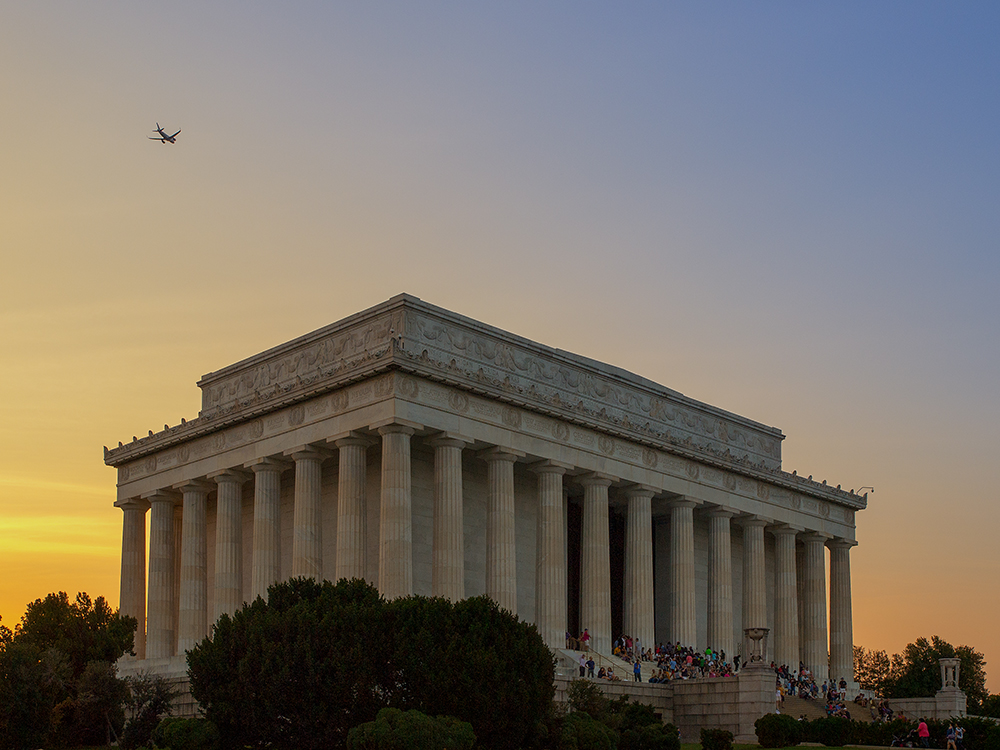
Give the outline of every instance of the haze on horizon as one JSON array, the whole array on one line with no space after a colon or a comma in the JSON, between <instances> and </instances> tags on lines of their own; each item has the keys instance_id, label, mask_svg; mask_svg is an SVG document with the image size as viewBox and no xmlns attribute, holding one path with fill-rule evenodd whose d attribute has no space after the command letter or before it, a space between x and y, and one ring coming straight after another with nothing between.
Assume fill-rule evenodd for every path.
<instances>
[{"instance_id":1,"label":"haze on horizon","mask_svg":"<svg viewBox=\"0 0 1000 750\"><path fill-rule=\"evenodd\" d=\"M1000 692L1000 544L1000 461L996 461L1000 371L998 271L1000 9L990 3L505 3L500 6L443 3L78 5L39 2L6 7L0 33L2 112L0 382L0 617L12 627L29 601L58 589L118 600L121 512L113 507L115 472L103 465L101 448L198 414L198 377L404 292L520 335L627 369L689 396L784 430L784 468L849 488L873 485L852 558L855 644L896 651L917 637L935 635L985 652L990 689ZM174 145L147 141L155 122L183 132Z\"/></svg>"}]
</instances>

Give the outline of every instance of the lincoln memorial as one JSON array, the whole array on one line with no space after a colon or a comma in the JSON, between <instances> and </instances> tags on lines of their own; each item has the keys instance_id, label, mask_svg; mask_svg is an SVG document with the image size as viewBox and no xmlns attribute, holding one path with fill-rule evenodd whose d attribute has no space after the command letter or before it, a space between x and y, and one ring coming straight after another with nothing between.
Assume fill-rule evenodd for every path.
<instances>
[{"instance_id":1,"label":"lincoln memorial","mask_svg":"<svg viewBox=\"0 0 1000 750\"><path fill-rule=\"evenodd\" d=\"M210 633L213 622L288 577L365 578L389 598L418 594L458 598L484 594L536 626L551 648L562 649L567 634L589 629L594 650L610 654L613 639L627 633L649 646L666 641L741 654L744 628L769 628L766 660L797 667L802 660L818 678L853 679L850 552L855 542L855 512L866 507L868 497L781 470L782 431L698 401L622 369L528 340L403 294L365 311L202 377L199 416L105 451L105 462L117 469L117 506L123 510L121 612L137 617L136 656L147 664L175 662Z\"/></svg>"}]
</instances>

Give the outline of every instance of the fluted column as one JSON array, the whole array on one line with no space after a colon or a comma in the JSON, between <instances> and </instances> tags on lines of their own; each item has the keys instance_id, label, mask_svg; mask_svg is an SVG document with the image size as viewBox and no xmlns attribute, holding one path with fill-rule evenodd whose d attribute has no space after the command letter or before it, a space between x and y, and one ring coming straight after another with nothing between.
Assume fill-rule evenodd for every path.
<instances>
[{"instance_id":1,"label":"fluted column","mask_svg":"<svg viewBox=\"0 0 1000 750\"><path fill-rule=\"evenodd\" d=\"M625 491L627 505L623 615L623 627L626 634L639 638L642 644L655 645L653 574L653 550L651 500L654 494L652 489L633 485Z\"/></svg>"},{"instance_id":2,"label":"fluted column","mask_svg":"<svg viewBox=\"0 0 1000 750\"><path fill-rule=\"evenodd\" d=\"M757 518L746 518L741 521L743 528L743 628L767 627L764 533L765 520Z\"/></svg>"},{"instance_id":3,"label":"fluted column","mask_svg":"<svg viewBox=\"0 0 1000 750\"><path fill-rule=\"evenodd\" d=\"M382 446L379 589L388 600L411 595L413 591L411 465L410 439L414 432L413 428L398 424L379 427L379 433L382 437Z\"/></svg>"},{"instance_id":4,"label":"fluted column","mask_svg":"<svg viewBox=\"0 0 1000 750\"><path fill-rule=\"evenodd\" d=\"M613 481L609 478L594 473L578 478L584 490L581 538L581 574L580 607L581 627L588 629L592 639L592 648L599 653L606 654L611 652L610 545L608 507L608 489Z\"/></svg>"},{"instance_id":5,"label":"fluted column","mask_svg":"<svg viewBox=\"0 0 1000 750\"><path fill-rule=\"evenodd\" d=\"M564 648L567 622L567 595L565 541L566 537L562 481L565 468L550 462L543 462L532 467L538 476L539 513L538 518L536 578L536 625L545 643L551 648Z\"/></svg>"},{"instance_id":6,"label":"fluted column","mask_svg":"<svg viewBox=\"0 0 1000 750\"><path fill-rule=\"evenodd\" d=\"M796 530L786 526L769 529L775 538L775 562L776 570L775 579L774 660L778 666L786 665L793 670L797 670L800 656L798 613L798 592L796 550Z\"/></svg>"},{"instance_id":7,"label":"fluted column","mask_svg":"<svg viewBox=\"0 0 1000 750\"><path fill-rule=\"evenodd\" d=\"M489 494L487 504L486 535L486 592L501 608L516 614L517 610L515 524L514 471L515 455L500 448L493 448L480 453L481 457L487 461Z\"/></svg>"},{"instance_id":8,"label":"fluted column","mask_svg":"<svg viewBox=\"0 0 1000 750\"><path fill-rule=\"evenodd\" d=\"M292 577L310 577L317 581L323 581L321 498L322 463L328 454L324 451L318 450L309 445L290 453L295 465L292 553Z\"/></svg>"},{"instance_id":9,"label":"fluted column","mask_svg":"<svg viewBox=\"0 0 1000 750\"><path fill-rule=\"evenodd\" d=\"M826 536L816 533L807 533L800 536L804 544L805 572L804 590L805 600L803 608L805 644L804 649L806 667L812 671L816 683L820 683L829 677L827 639L825 548Z\"/></svg>"},{"instance_id":10,"label":"fluted column","mask_svg":"<svg viewBox=\"0 0 1000 750\"><path fill-rule=\"evenodd\" d=\"M693 510L697 504L687 500L678 500L671 504L670 538L671 578L671 639L680 642L682 646L696 646L697 632L694 554L694 535Z\"/></svg>"},{"instance_id":11,"label":"fluted column","mask_svg":"<svg viewBox=\"0 0 1000 750\"><path fill-rule=\"evenodd\" d=\"M731 542L731 520L734 514L724 509L714 509L709 514L709 524L708 645L716 652L725 652L726 658L731 660L735 654Z\"/></svg>"},{"instance_id":12,"label":"fluted column","mask_svg":"<svg viewBox=\"0 0 1000 750\"><path fill-rule=\"evenodd\" d=\"M174 517L175 493L155 492L145 497L151 505L150 521L149 582L146 657L151 659L173 656L176 642L176 632L174 628L174 578L175 568Z\"/></svg>"},{"instance_id":13,"label":"fluted column","mask_svg":"<svg viewBox=\"0 0 1000 750\"><path fill-rule=\"evenodd\" d=\"M856 542L845 539L838 539L828 543L830 552L830 678L837 681L843 679L850 683L854 683L853 658L853 636L850 551Z\"/></svg>"},{"instance_id":14,"label":"fluted column","mask_svg":"<svg viewBox=\"0 0 1000 750\"><path fill-rule=\"evenodd\" d=\"M136 498L130 498L116 504L123 509L123 524L120 593L120 613L136 618L138 624L134 641L134 653L138 659L145 659L146 631L146 551L145 514L150 503Z\"/></svg>"},{"instance_id":15,"label":"fluted column","mask_svg":"<svg viewBox=\"0 0 1000 750\"><path fill-rule=\"evenodd\" d=\"M463 440L444 437L429 441L435 451L434 468L434 518L432 556L432 591L434 596L441 596L453 601L464 599L464 551L462 450L466 444Z\"/></svg>"},{"instance_id":16,"label":"fluted column","mask_svg":"<svg viewBox=\"0 0 1000 750\"><path fill-rule=\"evenodd\" d=\"M367 532L367 520L366 505L367 463L366 454L370 441L357 435L338 439L335 444L339 451L337 546L336 551L335 579L364 579L367 572L366 546Z\"/></svg>"},{"instance_id":17,"label":"fluted column","mask_svg":"<svg viewBox=\"0 0 1000 750\"><path fill-rule=\"evenodd\" d=\"M280 508L281 472L286 467L286 463L268 458L255 462L250 465L255 477L252 571L251 578L251 600L255 599L259 596L266 600L268 588L280 580Z\"/></svg>"},{"instance_id":18,"label":"fluted column","mask_svg":"<svg viewBox=\"0 0 1000 750\"><path fill-rule=\"evenodd\" d=\"M242 500L242 485L249 477L245 471L229 470L212 475L217 487L214 592L214 622L224 614L233 615L244 603L243 589Z\"/></svg>"},{"instance_id":19,"label":"fluted column","mask_svg":"<svg viewBox=\"0 0 1000 750\"><path fill-rule=\"evenodd\" d=\"M178 653L183 653L191 649L208 635L207 560L207 496L213 485L200 481L191 481L174 487L182 493L182 521L183 525L181 553Z\"/></svg>"}]
</instances>

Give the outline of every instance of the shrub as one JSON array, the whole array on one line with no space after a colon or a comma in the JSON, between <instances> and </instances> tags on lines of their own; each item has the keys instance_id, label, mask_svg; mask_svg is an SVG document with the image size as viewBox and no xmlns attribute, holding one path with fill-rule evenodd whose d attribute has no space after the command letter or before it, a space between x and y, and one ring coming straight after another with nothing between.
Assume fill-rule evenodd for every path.
<instances>
[{"instance_id":1,"label":"shrub","mask_svg":"<svg viewBox=\"0 0 1000 750\"><path fill-rule=\"evenodd\" d=\"M995 725L989 729L989 730L985 735L984 741L982 746L983 750L1000 750L1000 726Z\"/></svg>"},{"instance_id":2,"label":"shrub","mask_svg":"<svg viewBox=\"0 0 1000 750\"><path fill-rule=\"evenodd\" d=\"M158 746L172 750L216 750L219 744L219 734L217 729L211 721L201 718L168 718L163 720L154 735L154 741Z\"/></svg>"},{"instance_id":3,"label":"shrub","mask_svg":"<svg viewBox=\"0 0 1000 750\"><path fill-rule=\"evenodd\" d=\"M702 728L700 731L700 741L702 750L732 750L732 745L734 737L731 731L720 729L708 729Z\"/></svg>"},{"instance_id":4,"label":"shrub","mask_svg":"<svg viewBox=\"0 0 1000 750\"><path fill-rule=\"evenodd\" d=\"M835 717L827 717L810 722L810 741L817 742L829 747L841 747L853 741L853 734L852 721L847 719Z\"/></svg>"},{"instance_id":5,"label":"shrub","mask_svg":"<svg viewBox=\"0 0 1000 750\"><path fill-rule=\"evenodd\" d=\"M759 743L762 747L769 748L785 747L797 745L802 741L803 729L800 723L791 716L786 714L765 714L754 723L755 730Z\"/></svg>"},{"instance_id":6,"label":"shrub","mask_svg":"<svg viewBox=\"0 0 1000 750\"><path fill-rule=\"evenodd\" d=\"M385 708L380 710L375 721L365 723L351 729L347 741L348 750L471 750L476 739L470 724L451 717L431 717L415 710L403 711L393 708Z\"/></svg>"},{"instance_id":7,"label":"shrub","mask_svg":"<svg viewBox=\"0 0 1000 750\"><path fill-rule=\"evenodd\" d=\"M671 724L662 725L658 723L627 729L622 732L619 743L619 750L681 750L678 728Z\"/></svg>"},{"instance_id":8,"label":"shrub","mask_svg":"<svg viewBox=\"0 0 1000 750\"><path fill-rule=\"evenodd\" d=\"M567 715L563 722L562 732L559 746L561 750L617 750L618 733L590 716L586 712L578 711Z\"/></svg>"},{"instance_id":9,"label":"shrub","mask_svg":"<svg viewBox=\"0 0 1000 750\"><path fill-rule=\"evenodd\" d=\"M154 731L158 726L163 715L169 711L170 705L176 694L168 682L161 677L144 674L126 678L128 686L128 695L126 701L130 716L124 728L120 743L123 750L131 750L148 744Z\"/></svg>"}]
</instances>

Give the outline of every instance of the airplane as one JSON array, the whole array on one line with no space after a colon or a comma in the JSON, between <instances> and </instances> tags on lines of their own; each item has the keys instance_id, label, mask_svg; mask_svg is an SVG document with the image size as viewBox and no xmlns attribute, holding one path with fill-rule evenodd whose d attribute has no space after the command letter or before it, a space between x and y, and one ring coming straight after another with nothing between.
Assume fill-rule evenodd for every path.
<instances>
[{"instance_id":1,"label":"airplane","mask_svg":"<svg viewBox=\"0 0 1000 750\"><path fill-rule=\"evenodd\" d=\"M148 137L152 140L157 140L163 143L176 143L176 137L181 131L180 129L175 133L171 135L166 133L157 123L157 128L153 131L158 133L159 137Z\"/></svg>"}]
</instances>

